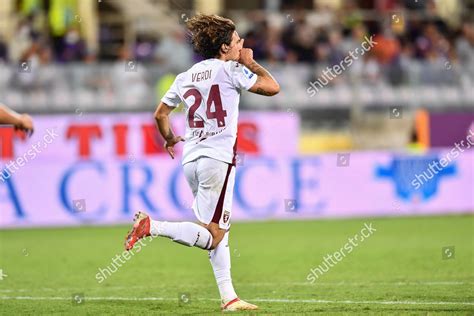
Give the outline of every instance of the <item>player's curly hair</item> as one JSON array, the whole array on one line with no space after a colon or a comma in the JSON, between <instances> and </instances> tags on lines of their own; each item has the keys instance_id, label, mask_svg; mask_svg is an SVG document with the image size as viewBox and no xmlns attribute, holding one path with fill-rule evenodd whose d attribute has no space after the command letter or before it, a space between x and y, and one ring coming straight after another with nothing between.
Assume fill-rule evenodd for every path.
<instances>
[{"instance_id":1,"label":"player's curly hair","mask_svg":"<svg viewBox=\"0 0 474 316\"><path fill-rule=\"evenodd\" d=\"M212 58L220 56L220 49L222 44L230 45L233 33L235 30L235 25L232 20L215 15L209 15L199 14L186 21L187 28L192 32L191 42L196 52L205 58Z\"/></svg>"}]
</instances>

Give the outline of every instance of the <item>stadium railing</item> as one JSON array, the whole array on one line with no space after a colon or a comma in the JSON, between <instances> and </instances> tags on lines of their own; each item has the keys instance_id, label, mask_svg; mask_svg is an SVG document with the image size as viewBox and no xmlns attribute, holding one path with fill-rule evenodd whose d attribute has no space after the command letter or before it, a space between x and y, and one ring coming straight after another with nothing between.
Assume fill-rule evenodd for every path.
<instances>
[{"instance_id":1,"label":"stadium railing","mask_svg":"<svg viewBox=\"0 0 474 316\"><path fill-rule=\"evenodd\" d=\"M454 64L447 66L443 62L431 63L416 61L409 61L401 68L400 77L397 84L393 84L389 76L391 69L380 67L377 76L365 76L364 65L357 69L348 69L326 85L318 86L318 91L312 95L308 92L311 87L310 82L315 82L326 66L318 64L314 65L299 64L295 65L273 64L267 66L280 82L282 93L273 98L265 98L247 93L242 94L242 107L247 109L290 110L321 109L338 107L342 108L376 106L392 106L401 105L411 107L421 106L430 108L445 107L472 107L474 103L472 88L474 84L474 67L462 66ZM174 70L162 65L138 63L136 68L128 70L126 60L113 63L81 64L50 64L42 66L33 65L26 70L20 65L0 64L0 93L3 102L18 110L49 113L54 112L96 111L100 112L115 111L147 111L154 108L163 91L163 79L167 78L165 86L171 83L169 79L181 71Z\"/></svg>"}]
</instances>

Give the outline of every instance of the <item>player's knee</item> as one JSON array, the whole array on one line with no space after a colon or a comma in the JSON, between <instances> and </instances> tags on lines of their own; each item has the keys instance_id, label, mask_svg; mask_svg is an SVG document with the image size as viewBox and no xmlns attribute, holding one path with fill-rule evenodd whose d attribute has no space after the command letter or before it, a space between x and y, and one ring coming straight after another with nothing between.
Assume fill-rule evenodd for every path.
<instances>
[{"instance_id":1,"label":"player's knee","mask_svg":"<svg viewBox=\"0 0 474 316\"><path fill-rule=\"evenodd\" d=\"M213 222L208 225L201 224L209 231L212 236L212 242L210 248L209 246L209 250L211 250L215 249L225 236L226 230L220 228L218 224Z\"/></svg>"},{"instance_id":2,"label":"player's knee","mask_svg":"<svg viewBox=\"0 0 474 316\"><path fill-rule=\"evenodd\" d=\"M213 235L213 240L209 250L211 250L215 249L222 240L223 238L223 234L222 236L218 236L214 237Z\"/></svg>"},{"instance_id":3,"label":"player's knee","mask_svg":"<svg viewBox=\"0 0 474 316\"><path fill-rule=\"evenodd\" d=\"M213 240L210 247L210 250L215 249L217 246L222 240L224 236L226 231L219 228L213 227L208 227L208 229L210 232L212 236Z\"/></svg>"}]
</instances>

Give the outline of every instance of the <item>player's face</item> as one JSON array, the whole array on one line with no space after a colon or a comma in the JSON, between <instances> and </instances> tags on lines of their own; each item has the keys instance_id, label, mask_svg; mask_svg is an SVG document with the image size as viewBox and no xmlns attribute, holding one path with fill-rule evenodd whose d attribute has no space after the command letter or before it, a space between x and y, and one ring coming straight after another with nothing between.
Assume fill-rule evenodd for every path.
<instances>
[{"instance_id":1,"label":"player's face","mask_svg":"<svg viewBox=\"0 0 474 316\"><path fill-rule=\"evenodd\" d=\"M238 61L240 58L240 52L243 46L244 40L245 39L240 38L237 32L235 31L234 31L229 49L227 53L226 59L229 60Z\"/></svg>"}]
</instances>

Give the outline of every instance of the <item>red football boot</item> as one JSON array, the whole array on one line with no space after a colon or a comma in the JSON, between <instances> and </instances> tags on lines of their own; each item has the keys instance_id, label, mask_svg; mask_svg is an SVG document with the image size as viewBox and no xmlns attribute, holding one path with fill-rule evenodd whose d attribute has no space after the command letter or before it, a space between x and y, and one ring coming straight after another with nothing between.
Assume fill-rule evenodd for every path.
<instances>
[{"instance_id":1,"label":"red football boot","mask_svg":"<svg viewBox=\"0 0 474 316\"><path fill-rule=\"evenodd\" d=\"M143 238L151 235L150 230L150 218L145 212L138 211L134 217L134 224L131 231L127 235L125 241L125 249L128 251L132 249L135 243L139 240Z\"/></svg>"}]
</instances>

